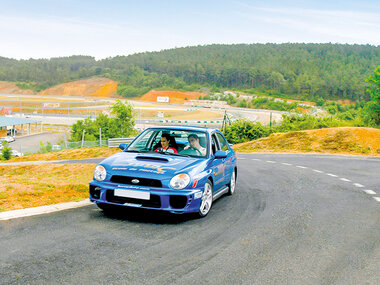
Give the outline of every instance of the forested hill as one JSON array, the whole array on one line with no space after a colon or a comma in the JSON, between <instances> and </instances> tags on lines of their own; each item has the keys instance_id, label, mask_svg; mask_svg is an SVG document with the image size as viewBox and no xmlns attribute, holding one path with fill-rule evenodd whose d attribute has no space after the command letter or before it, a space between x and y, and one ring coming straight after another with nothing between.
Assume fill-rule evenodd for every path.
<instances>
[{"instance_id":1,"label":"forested hill","mask_svg":"<svg viewBox=\"0 0 380 285\"><path fill-rule=\"evenodd\" d=\"M380 63L380 46L328 44L292 44L259 44L215 45L179 48L157 52L149 52L125 56L119 56L98 61L91 57L85 56L74 56L65 58L18 60L0 58L0 80L29 83L20 85L25 88L30 87L39 90L61 83L93 76L104 76L118 81L120 86L118 92L124 96L138 96L154 88L196 90L203 87L207 87L213 90L224 89L236 89L250 92L269 91L307 99L326 98L332 99L345 98L356 100L368 98L365 93L366 85L365 80Z\"/></svg>"}]
</instances>

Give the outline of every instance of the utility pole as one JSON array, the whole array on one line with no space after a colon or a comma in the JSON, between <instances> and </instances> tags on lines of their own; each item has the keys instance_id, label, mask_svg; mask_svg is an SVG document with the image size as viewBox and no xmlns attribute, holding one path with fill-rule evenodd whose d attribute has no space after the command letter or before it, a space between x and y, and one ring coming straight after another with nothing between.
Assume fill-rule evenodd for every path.
<instances>
[{"instance_id":1,"label":"utility pole","mask_svg":"<svg viewBox=\"0 0 380 285\"><path fill-rule=\"evenodd\" d=\"M84 135L86 131L84 129L82 135L82 140L81 149L83 147L84 143Z\"/></svg>"},{"instance_id":2,"label":"utility pole","mask_svg":"<svg viewBox=\"0 0 380 285\"><path fill-rule=\"evenodd\" d=\"M272 127L272 112L270 112L270 131Z\"/></svg>"},{"instance_id":3,"label":"utility pole","mask_svg":"<svg viewBox=\"0 0 380 285\"><path fill-rule=\"evenodd\" d=\"M231 120L230 120L226 111L225 109L225 112L222 125L222 129L223 131L226 127L228 122L229 125L231 125Z\"/></svg>"},{"instance_id":4,"label":"utility pole","mask_svg":"<svg viewBox=\"0 0 380 285\"><path fill-rule=\"evenodd\" d=\"M101 133L101 128L99 128L99 132L100 142L100 146L102 146L102 142Z\"/></svg>"}]
</instances>

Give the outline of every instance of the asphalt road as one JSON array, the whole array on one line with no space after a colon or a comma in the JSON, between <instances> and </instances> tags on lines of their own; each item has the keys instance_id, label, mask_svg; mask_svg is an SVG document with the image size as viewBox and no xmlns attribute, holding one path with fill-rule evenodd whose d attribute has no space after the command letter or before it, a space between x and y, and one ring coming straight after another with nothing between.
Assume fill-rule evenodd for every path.
<instances>
[{"instance_id":1,"label":"asphalt road","mask_svg":"<svg viewBox=\"0 0 380 285\"><path fill-rule=\"evenodd\" d=\"M39 134L35 134L27 136L24 136L20 137L16 136L16 140L13 142L9 143L9 146L13 149L17 150L23 153L30 152L35 153L33 152L38 152L40 149L40 143L43 142L45 146L47 142L49 142L53 145L64 139L65 135L64 133L41 133Z\"/></svg>"},{"instance_id":2,"label":"asphalt road","mask_svg":"<svg viewBox=\"0 0 380 285\"><path fill-rule=\"evenodd\" d=\"M236 193L230 197L223 197L215 202L209 215L203 219L194 219L188 216L173 216L144 211L119 211L107 216L93 205L50 214L0 222L0 284L7 284L239 284L380 284L380 202L373 198L380 195L380 159L336 156L261 154L240 154L239 159L239 173ZM372 190L378 194L369 194L363 190Z\"/></svg>"}]
</instances>

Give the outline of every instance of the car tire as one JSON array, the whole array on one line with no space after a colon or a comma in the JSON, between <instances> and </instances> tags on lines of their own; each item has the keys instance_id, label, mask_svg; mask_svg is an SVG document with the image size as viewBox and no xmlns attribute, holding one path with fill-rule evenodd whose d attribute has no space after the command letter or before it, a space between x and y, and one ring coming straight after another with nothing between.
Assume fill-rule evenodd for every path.
<instances>
[{"instance_id":1,"label":"car tire","mask_svg":"<svg viewBox=\"0 0 380 285\"><path fill-rule=\"evenodd\" d=\"M208 214L211 209L213 201L213 186L211 181L210 180L206 180L208 181L205 183L204 191L202 195L202 199L198 214L199 217L204 217Z\"/></svg>"},{"instance_id":2,"label":"car tire","mask_svg":"<svg viewBox=\"0 0 380 285\"><path fill-rule=\"evenodd\" d=\"M232 172L230 183L228 185L229 188L228 195L233 195L235 191L236 185L236 169L234 169L233 174Z\"/></svg>"}]
</instances>

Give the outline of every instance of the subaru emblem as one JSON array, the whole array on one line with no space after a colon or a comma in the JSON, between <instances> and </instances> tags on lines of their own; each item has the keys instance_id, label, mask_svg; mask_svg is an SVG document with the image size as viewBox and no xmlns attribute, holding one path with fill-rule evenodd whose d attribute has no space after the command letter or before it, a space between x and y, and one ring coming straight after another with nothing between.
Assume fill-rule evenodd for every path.
<instances>
[{"instance_id":1,"label":"subaru emblem","mask_svg":"<svg viewBox=\"0 0 380 285\"><path fill-rule=\"evenodd\" d=\"M133 179L131 182L134 184L138 184L140 181L137 179Z\"/></svg>"}]
</instances>

